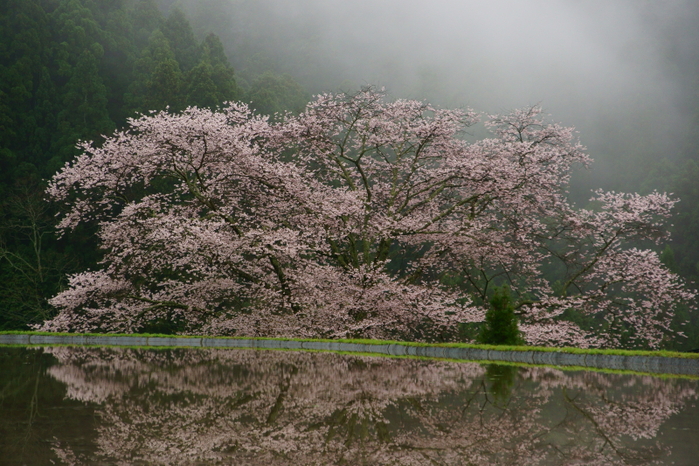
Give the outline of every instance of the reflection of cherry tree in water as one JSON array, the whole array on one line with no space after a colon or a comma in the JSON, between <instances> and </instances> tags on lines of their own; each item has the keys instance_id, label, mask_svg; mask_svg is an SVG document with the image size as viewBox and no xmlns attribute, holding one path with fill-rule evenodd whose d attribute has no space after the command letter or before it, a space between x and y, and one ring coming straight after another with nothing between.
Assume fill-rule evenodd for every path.
<instances>
[{"instance_id":1,"label":"reflection of cherry tree in water","mask_svg":"<svg viewBox=\"0 0 699 466\"><path fill-rule=\"evenodd\" d=\"M544 368L487 367L475 364L285 352L203 350L199 351L144 351L138 350L54 348L50 350L61 363L49 369L52 376L67 385L67 397L100 404L96 453L74 452L69 441L56 440L55 453L67 464L319 464L517 464L651 464L666 453L662 447L647 442L640 447L631 440L655 438L662 423L697 394L693 382L581 372L566 372Z\"/></svg>"},{"instance_id":2,"label":"reflection of cherry tree in water","mask_svg":"<svg viewBox=\"0 0 699 466\"><path fill-rule=\"evenodd\" d=\"M436 399L441 392L454 392L483 372L479 366L461 366L416 364L395 366L388 361L365 358L321 357L311 354L240 352L181 352L182 359L172 361L169 352L134 352L101 354L62 349L53 351L65 365L53 367L52 375L68 384L68 397L104 403L99 451L105 458L124 458L128 464L139 458L148 462L184 464L198 460L210 461L235 455L234 464L249 456L248 461L265 464L297 458L304 465L308 458L324 455L339 456L368 448L383 449L385 445L368 441L385 428L384 412L400 398Z\"/></svg>"},{"instance_id":3,"label":"reflection of cherry tree in water","mask_svg":"<svg viewBox=\"0 0 699 466\"><path fill-rule=\"evenodd\" d=\"M585 452L594 449L605 449L619 458L619 464L645 464L653 457L660 457L665 453L659 442L653 441L656 437L663 421L680 410L683 403L679 401L697 397L696 389L687 386L668 384L659 379L647 377L633 378L589 377L596 374L582 373L579 379L562 387L562 398L567 415L565 421L566 429ZM624 439L636 441L644 439L647 447L643 449L635 449L625 448ZM628 396L628 392L640 394L635 396Z\"/></svg>"}]
</instances>

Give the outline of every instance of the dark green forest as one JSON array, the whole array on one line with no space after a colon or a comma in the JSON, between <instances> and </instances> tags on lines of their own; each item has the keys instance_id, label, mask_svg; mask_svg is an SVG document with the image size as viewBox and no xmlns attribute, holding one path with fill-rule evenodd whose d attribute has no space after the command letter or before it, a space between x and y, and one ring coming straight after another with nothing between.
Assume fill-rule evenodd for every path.
<instances>
[{"instance_id":1,"label":"dark green forest","mask_svg":"<svg viewBox=\"0 0 699 466\"><path fill-rule=\"evenodd\" d=\"M126 125L129 118L151 110L179 111L189 106L215 108L230 100L244 100L262 114L301 110L313 92L328 90L329 82L341 87L343 68L319 59L317 31L308 26L291 41L274 21L256 30L259 19L270 16L261 3L240 1L104 0L1 0L0 5L0 330L24 329L49 317L52 311L47 300L65 286L65 275L94 267L100 259L92 231L86 228L65 239L56 237L53 226L56 206L45 203L43 191L50 176L78 154L77 141L96 141ZM627 128L641 155L628 154L605 163L609 173L602 188L644 192L656 189L671 192L681 199L672 222L673 241L657 249L666 265L693 283L699 278L699 147L699 50L694 45L699 36L691 26L699 19L699 6L687 1L683 29L654 17L650 8L647 19L662 39L659 46L668 68L674 70L684 117L683 129L671 135L670 156L659 157L643 153L646 128ZM689 320L687 341L676 343L676 349L699 348L699 314L688 311L677 320ZM424 75L435 80L420 83L420 98L440 95L437 75L426 70ZM600 187L594 177L581 177L574 192ZM675 34L677 28L689 33Z\"/></svg>"}]
</instances>

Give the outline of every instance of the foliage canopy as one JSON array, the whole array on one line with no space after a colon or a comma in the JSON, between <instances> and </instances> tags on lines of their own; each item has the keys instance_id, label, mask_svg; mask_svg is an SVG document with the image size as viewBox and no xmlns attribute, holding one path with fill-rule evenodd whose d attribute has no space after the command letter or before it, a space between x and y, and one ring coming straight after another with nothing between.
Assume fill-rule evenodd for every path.
<instances>
[{"instance_id":1,"label":"foliage canopy","mask_svg":"<svg viewBox=\"0 0 699 466\"><path fill-rule=\"evenodd\" d=\"M319 95L301 114L273 123L237 103L218 111L191 107L179 114L155 113L130 121L130 128L107 139L102 146L83 144L83 154L52 178L48 195L67 206L58 228L69 230L85 222L97 222L105 258L101 269L72 276L69 289L52 299L60 314L42 326L42 330L135 332L156 320L174 322L179 332L273 336L403 338L425 340L452 339L459 322L482 322L494 286L506 282L515 292L515 303L526 343L589 346L659 346L669 332L674 307L695 297L652 251L628 246L630 242L664 240L663 223L675 201L658 192L646 196L598 191L593 198L597 210L576 209L567 202L566 188L573 165L590 163L571 129L543 121L537 107L485 119L493 136L470 144L459 135L479 118L473 111L439 109L415 100L387 101L381 92L366 88L354 95ZM593 318L596 328L585 329L562 317L571 307ZM556 287L549 284L549 270L562 270ZM442 277L457 275L460 279L448 286Z\"/></svg>"}]
</instances>

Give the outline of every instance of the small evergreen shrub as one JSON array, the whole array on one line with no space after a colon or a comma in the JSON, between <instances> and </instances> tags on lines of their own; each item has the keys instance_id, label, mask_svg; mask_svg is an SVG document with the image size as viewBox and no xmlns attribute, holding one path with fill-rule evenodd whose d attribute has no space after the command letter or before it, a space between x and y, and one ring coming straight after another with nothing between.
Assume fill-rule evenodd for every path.
<instances>
[{"instance_id":1,"label":"small evergreen shrub","mask_svg":"<svg viewBox=\"0 0 699 466\"><path fill-rule=\"evenodd\" d=\"M519 330L516 316L514 312L514 307L511 301L509 290L506 285L496 289L494 294L490 301L491 307L486 313L485 321L477 340L477 343L499 345L520 345L525 343Z\"/></svg>"}]
</instances>

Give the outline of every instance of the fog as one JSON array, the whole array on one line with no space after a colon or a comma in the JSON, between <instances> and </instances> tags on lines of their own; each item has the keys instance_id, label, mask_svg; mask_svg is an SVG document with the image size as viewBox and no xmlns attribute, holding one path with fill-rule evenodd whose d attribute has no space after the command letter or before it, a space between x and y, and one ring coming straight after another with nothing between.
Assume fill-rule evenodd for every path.
<instances>
[{"instance_id":1,"label":"fog","mask_svg":"<svg viewBox=\"0 0 699 466\"><path fill-rule=\"evenodd\" d=\"M504 1L473 2L455 1L402 1L349 2L345 1L281 2L273 11L291 27L294 23L300 31L313 31L321 59L341 77L356 84L366 82L387 86L395 92L442 100L449 104L468 104L490 110L539 102L564 106L568 103L582 101L584 95L600 98L621 94L633 94L652 87L655 95L664 91L652 84L666 84L656 50L644 34L640 19L618 3L596 2L597 8L590 8L591 4L539 0L522 2ZM332 87L338 83L326 82L325 86Z\"/></svg>"},{"instance_id":2,"label":"fog","mask_svg":"<svg viewBox=\"0 0 699 466\"><path fill-rule=\"evenodd\" d=\"M267 70L290 74L312 93L357 89L364 85L385 86L391 97L424 99L445 107L470 107L490 114L540 103L552 119L576 127L595 162L592 172L577 174L575 188L581 194L596 186L645 192L663 183L645 180L647 174L695 149L687 149L693 111L686 101L697 102L695 82L682 68L690 57L695 60L697 7L689 0L644 1L636 0L239 0L190 0L179 3L192 19L198 35L211 30L220 35L242 82L249 76ZM212 23L210 10L216 10L218 20Z\"/></svg>"}]
</instances>

